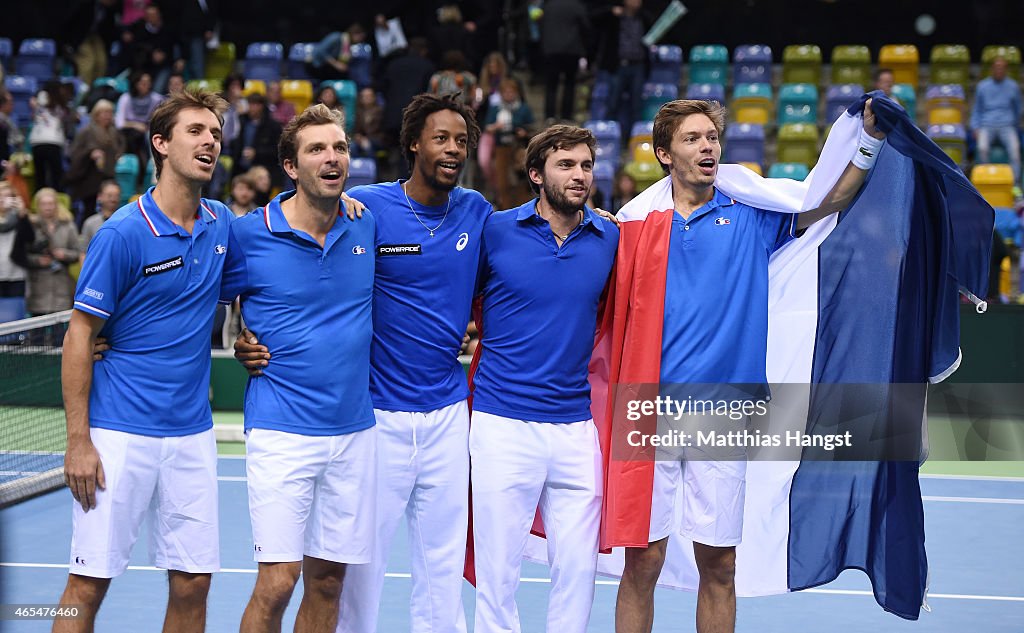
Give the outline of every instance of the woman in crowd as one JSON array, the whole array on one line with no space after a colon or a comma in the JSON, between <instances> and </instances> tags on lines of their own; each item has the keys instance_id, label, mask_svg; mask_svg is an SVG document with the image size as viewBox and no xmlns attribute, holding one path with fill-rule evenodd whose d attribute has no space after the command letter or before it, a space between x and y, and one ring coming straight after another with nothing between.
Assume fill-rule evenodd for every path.
<instances>
[{"instance_id":1,"label":"woman in crowd","mask_svg":"<svg viewBox=\"0 0 1024 633\"><path fill-rule=\"evenodd\" d=\"M33 211L28 217L29 230L19 230L15 239L14 252L24 259L28 273L28 283L26 301L28 312L34 316L70 309L73 301L74 282L67 268L79 260L79 236L70 212L59 200L57 192L51 188L43 188L36 193L33 200Z\"/></svg>"},{"instance_id":2,"label":"woman in crowd","mask_svg":"<svg viewBox=\"0 0 1024 633\"><path fill-rule=\"evenodd\" d=\"M140 176L149 157L148 122L152 113L164 97L153 91L152 79L148 73L136 70L132 72L129 78L129 91L121 95L117 103L115 114L115 125L124 138L124 151L139 156Z\"/></svg>"},{"instance_id":3,"label":"woman in crowd","mask_svg":"<svg viewBox=\"0 0 1024 633\"><path fill-rule=\"evenodd\" d=\"M114 125L114 104L102 98L93 107L90 113L90 123L76 134L69 150L70 167L66 180L72 199L82 210L80 216L82 220L95 213L96 199L101 183L114 177L117 159L124 150L124 142Z\"/></svg>"},{"instance_id":4,"label":"woman in crowd","mask_svg":"<svg viewBox=\"0 0 1024 633\"><path fill-rule=\"evenodd\" d=\"M63 163L66 140L65 124L68 112L60 103L59 83L49 82L38 92L31 102L33 113L33 122L29 137L35 173L35 185L37 190L47 187L54 188L60 187L63 179Z\"/></svg>"}]
</instances>

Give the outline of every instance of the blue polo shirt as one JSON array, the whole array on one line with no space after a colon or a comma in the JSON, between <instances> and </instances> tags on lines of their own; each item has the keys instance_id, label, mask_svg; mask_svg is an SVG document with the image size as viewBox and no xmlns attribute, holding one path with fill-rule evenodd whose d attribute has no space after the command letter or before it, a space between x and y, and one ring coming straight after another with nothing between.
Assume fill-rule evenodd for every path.
<instances>
[{"instance_id":1,"label":"blue polo shirt","mask_svg":"<svg viewBox=\"0 0 1024 633\"><path fill-rule=\"evenodd\" d=\"M354 187L346 193L366 204L376 218L376 273L373 304L373 341L371 359L371 391L374 407L382 410L422 412L436 410L467 398L468 390L464 370L457 358L469 320L479 258L481 231L493 207L478 192L457 187L451 191L451 205L424 206L406 197L401 186L402 181ZM435 230L432 238L427 227Z\"/></svg>"},{"instance_id":2,"label":"blue polo shirt","mask_svg":"<svg viewBox=\"0 0 1024 633\"><path fill-rule=\"evenodd\" d=\"M221 294L222 301L241 297L243 319L273 356L260 377L250 377L246 389L244 408L245 429L260 428L312 436L342 435L374 426L374 419L369 393L369 364L372 312L374 215L364 212L362 219L350 220L340 213L322 246L307 233L290 227L279 205L295 193L289 190L273 199L267 206L237 219L232 225L228 257Z\"/></svg>"},{"instance_id":3,"label":"blue polo shirt","mask_svg":"<svg viewBox=\"0 0 1024 633\"><path fill-rule=\"evenodd\" d=\"M716 190L713 199L692 213L687 221L675 212L672 225L667 270L661 368L661 383L722 383L765 384L768 317L768 264L770 255L792 238L794 215L761 210L734 201Z\"/></svg>"},{"instance_id":4,"label":"blue polo shirt","mask_svg":"<svg viewBox=\"0 0 1024 633\"><path fill-rule=\"evenodd\" d=\"M598 306L614 261L619 235L618 228L586 208L583 221L559 247L547 221L536 214L536 199L520 207L491 215L484 227L481 272L483 299L483 350L474 380L473 409L515 419L555 423L576 422L591 419L588 367L594 345Z\"/></svg>"},{"instance_id":5,"label":"blue polo shirt","mask_svg":"<svg viewBox=\"0 0 1024 633\"><path fill-rule=\"evenodd\" d=\"M172 222L156 205L150 188L142 197L118 210L100 228L91 242L76 289L74 308L106 320L100 333L111 345L102 362L94 363L88 416L92 427L157 437L180 436L201 432L213 427L209 402L210 338L229 238L230 210L220 202L202 199L191 234Z\"/></svg>"}]
</instances>

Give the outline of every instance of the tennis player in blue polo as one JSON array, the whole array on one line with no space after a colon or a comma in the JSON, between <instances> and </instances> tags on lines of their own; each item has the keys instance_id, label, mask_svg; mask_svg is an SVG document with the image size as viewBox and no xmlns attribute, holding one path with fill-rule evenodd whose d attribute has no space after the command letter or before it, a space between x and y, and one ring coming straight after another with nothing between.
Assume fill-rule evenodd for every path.
<instances>
[{"instance_id":1,"label":"tennis player in blue polo","mask_svg":"<svg viewBox=\"0 0 1024 633\"><path fill-rule=\"evenodd\" d=\"M474 632L481 633L520 631L515 597L524 550L538 505L544 522L552 577L547 624L548 632L570 633L586 631L594 595L602 490L602 464L597 430L591 417L588 367L594 343L598 306L612 267L618 243L618 228L584 206L593 182L595 139L589 130L558 124L532 138L527 151L527 171L539 198L523 206L491 215L484 228L480 272L483 299L482 350L474 380L473 420L469 438L472 467L473 531L477 595Z\"/></svg>"},{"instance_id":2,"label":"tennis player in blue polo","mask_svg":"<svg viewBox=\"0 0 1024 633\"><path fill-rule=\"evenodd\" d=\"M274 353L274 362L260 376L250 377L246 390L245 415L248 493L256 562L260 565L255 586L241 623L242 633L277 630L301 572L305 589L296 622L296 631L330 630L336 625L341 588L347 564L367 564L372 557L375 531L376 465L375 423L369 391L369 369L374 268L374 216L366 211L357 220L344 216L339 200L349 167L348 145L341 114L321 104L309 108L286 124L279 145L281 165L298 187L275 198L266 207L242 217L233 223L221 295L226 302L240 296L244 320Z\"/></svg>"},{"instance_id":3,"label":"tennis player in blue polo","mask_svg":"<svg viewBox=\"0 0 1024 633\"><path fill-rule=\"evenodd\" d=\"M158 183L140 198L117 211L95 234L78 283L72 316L63 349L62 376L68 440L64 475L75 499L69 577L60 604L79 607L83 618L54 621L53 631L90 631L111 578L124 572L144 518L149 520L151 563L168 571L169 595L164 631L203 632L211 573L219 569L216 449L208 397L210 365L209 342L229 237L230 210L219 202L200 198L201 187L210 182L221 148L221 116L227 104L217 95L187 90L165 100L152 114L150 125L152 151ZM93 343L101 335L112 345L102 362L93 364Z\"/></svg>"}]
</instances>

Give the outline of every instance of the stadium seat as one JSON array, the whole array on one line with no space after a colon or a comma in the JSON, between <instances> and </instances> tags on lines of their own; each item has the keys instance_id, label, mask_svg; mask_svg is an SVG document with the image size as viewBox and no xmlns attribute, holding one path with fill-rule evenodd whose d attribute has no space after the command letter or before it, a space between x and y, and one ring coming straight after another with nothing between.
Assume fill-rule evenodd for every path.
<instances>
[{"instance_id":1,"label":"stadium seat","mask_svg":"<svg viewBox=\"0 0 1024 633\"><path fill-rule=\"evenodd\" d=\"M780 88L777 115L777 125L782 125L792 123L806 123L817 124L818 93L815 85L804 83L797 84L785 84Z\"/></svg>"},{"instance_id":2,"label":"stadium seat","mask_svg":"<svg viewBox=\"0 0 1024 633\"><path fill-rule=\"evenodd\" d=\"M766 125L770 122L773 109L772 91L770 83L742 83L735 85L733 99L729 105L729 110L733 115L736 122L753 124Z\"/></svg>"},{"instance_id":3,"label":"stadium seat","mask_svg":"<svg viewBox=\"0 0 1024 633\"><path fill-rule=\"evenodd\" d=\"M306 64L312 60L313 51L317 43L307 42L305 43L296 43L291 46L289 50L287 65L287 77L294 79L311 79Z\"/></svg>"},{"instance_id":4,"label":"stadium seat","mask_svg":"<svg viewBox=\"0 0 1024 633\"><path fill-rule=\"evenodd\" d=\"M841 45L833 48L831 55L831 81L832 85L845 84L856 84L863 88L870 87L872 83L870 50L865 45Z\"/></svg>"},{"instance_id":5,"label":"stadium seat","mask_svg":"<svg viewBox=\"0 0 1024 633\"><path fill-rule=\"evenodd\" d=\"M849 106L861 96L864 92L863 86L859 84L846 84L842 85L831 85L826 94L825 115L825 121L830 124L834 123L846 110Z\"/></svg>"},{"instance_id":6,"label":"stadium seat","mask_svg":"<svg viewBox=\"0 0 1024 633\"><path fill-rule=\"evenodd\" d=\"M784 48L783 55L783 75L782 80L783 84L794 83L806 83L816 86L820 83L821 76L822 56L820 47L816 45L789 45Z\"/></svg>"},{"instance_id":7,"label":"stadium seat","mask_svg":"<svg viewBox=\"0 0 1024 633\"><path fill-rule=\"evenodd\" d=\"M632 161L624 167L624 171L633 178L636 183L638 192L641 192L665 176L661 165L655 160L651 161Z\"/></svg>"},{"instance_id":8,"label":"stadium seat","mask_svg":"<svg viewBox=\"0 0 1024 633\"><path fill-rule=\"evenodd\" d=\"M205 76L208 78L218 79L222 80L233 72L236 59L236 48L233 42L221 42L217 49L207 52L205 63Z\"/></svg>"},{"instance_id":9,"label":"stadium seat","mask_svg":"<svg viewBox=\"0 0 1024 633\"><path fill-rule=\"evenodd\" d=\"M610 204L614 180L615 168L609 160L599 160L594 164L593 171L593 177L594 187L601 192L605 205L610 208Z\"/></svg>"},{"instance_id":10,"label":"stadium seat","mask_svg":"<svg viewBox=\"0 0 1024 633\"><path fill-rule=\"evenodd\" d=\"M746 123L733 125L726 128L724 139L724 160L734 163L753 163L759 165L764 164L765 141L765 135L763 126Z\"/></svg>"},{"instance_id":11,"label":"stadium seat","mask_svg":"<svg viewBox=\"0 0 1024 633\"><path fill-rule=\"evenodd\" d=\"M111 88L120 95L129 90L127 78L118 76L119 77L99 77L94 80L91 87L94 89L105 86Z\"/></svg>"},{"instance_id":12,"label":"stadium seat","mask_svg":"<svg viewBox=\"0 0 1024 633\"><path fill-rule=\"evenodd\" d=\"M990 45L984 47L982 51L981 79L988 77L991 71L991 63L997 57L1002 57L1007 61L1008 67L1008 76L1013 79L1018 80L1020 76L1021 64L1021 51L1017 46L1009 45Z\"/></svg>"},{"instance_id":13,"label":"stadium seat","mask_svg":"<svg viewBox=\"0 0 1024 633\"><path fill-rule=\"evenodd\" d=\"M129 153L125 153L120 156L117 161L115 167L115 178L121 188L121 203L124 204L128 202L135 193L137 185L140 168L139 159L137 155Z\"/></svg>"},{"instance_id":14,"label":"stadium seat","mask_svg":"<svg viewBox=\"0 0 1024 633\"><path fill-rule=\"evenodd\" d=\"M673 45L660 45L651 48L650 54L651 68L648 78L649 82L679 84L683 63L683 52L681 47Z\"/></svg>"},{"instance_id":15,"label":"stadium seat","mask_svg":"<svg viewBox=\"0 0 1024 633\"><path fill-rule=\"evenodd\" d=\"M16 74L23 76L32 77L41 82L54 78L54 63L56 55L56 44L54 40L43 38L31 38L21 41L15 63Z\"/></svg>"},{"instance_id":16,"label":"stadium seat","mask_svg":"<svg viewBox=\"0 0 1024 633\"><path fill-rule=\"evenodd\" d=\"M919 82L919 52L915 45L890 44L882 47L879 53L878 62L879 67L890 68L893 72L895 83L906 83L916 87Z\"/></svg>"},{"instance_id":17,"label":"stadium seat","mask_svg":"<svg viewBox=\"0 0 1024 633\"><path fill-rule=\"evenodd\" d=\"M266 82L258 79L246 79L243 88L243 96L248 96L254 94L266 95Z\"/></svg>"},{"instance_id":18,"label":"stadium seat","mask_svg":"<svg viewBox=\"0 0 1024 633\"><path fill-rule=\"evenodd\" d=\"M280 79L281 64L283 57L283 45L277 42L253 42L247 48L244 63L244 74L247 79L256 79L266 82Z\"/></svg>"},{"instance_id":19,"label":"stadium seat","mask_svg":"<svg viewBox=\"0 0 1024 633\"><path fill-rule=\"evenodd\" d=\"M283 99L293 104L295 107L296 112L300 113L304 110L311 104L313 97L313 87L311 82L307 80L293 80L281 80L281 94Z\"/></svg>"},{"instance_id":20,"label":"stadium seat","mask_svg":"<svg viewBox=\"0 0 1024 633\"><path fill-rule=\"evenodd\" d=\"M929 80L930 85L957 84L966 90L970 85L970 52L966 45L934 45L930 51Z\"/></svg>"},{"instance_id":21,"label":"stadium seat","mask_svg":"<svg viewBox=\"0 0 1024 633\"><path fill-rule=\"evenodd\" d=\"M758 175L763 177L763 171L761 165L756 163L745 162L741 162L736 164L738 164L752 171Z\"/></svg>"},{"instance_id":22,"label":"stadium seat","mask_svg":"<svg viewBox=\"0 0 1024 633\"><path fill-rule=\"evenodd\" d=\"M725 88L723 84L708 83L703 84L690 84L687 89L686 94L687 99L701 100L715 102L721 104L725 104Z\"/></svg>"},{"instance_id":23,"label":"stadium seat","mask_svg":"<svg viewBox=\"0 0 1024 633\"><path fill-rule=\"evenodd\" d=\"M916 120L916 91L913 85L898 83L893 85L892 95L904 108L907 112L912 120Z\"/></svg>"},{"instance_id":24,"label":"stadium seat","mask_svg":"<svg viewBox=\"0 0 1024 633\"><path fill-rule=\"evenodd\" d=\"M608 82L599 80L595 82L591 92L590 109L590 115L592 120L607 120L610 109L609 96L610 86Z\"/></svg>"},{"instance_id":25,"label":"stadium seat","mask_svg":"<svg viewBox=\"0 0 1024 633\"><path fill-rule=\"evenodd\" d=\"M28 127L31 123L33 118L29 100L37 93L37 82L35 78L15 75L7 75L4 80L5 86L14 101L14 109L12 113L12 118L19 127Z\"/></svg>"},{"instance_id":26,"label":"stadium seat","mask_svg":"<svg viewBox=\"0 0 1024 633\"><path fill-rule=\"evenodd\" d=\"M346 130L351 133L355 123L355 111L358 91L354 82L350 80L328 80L320 84L319 89L328 86L333 88L343 108L345 114Z\"/></svg>"},{"instance_id":27,"label":"stadium seat","mask_svg":"<svg viewBox=\"0 0 1024 633\"><path fill-rule=\"evenodd\" d=\"M772 51L768 45L740 45L733 52L733 81L736 86L747 83L763 83L772 84Z\"/></svg>"},{"instance_id":28,"label":"stadium seat","mask_svg":"<svg viewBox=\"0 0 1024 633\"><path fill-rule=\"evenodd\" d=\"M814 124L791 123L781 126L778 133L777 148L777 161L785 163L801 163L810 167L816 162L818 154L818 130Z\"/></svg>"},{"instance_id":29,"label":"stadium seat","mask_svg":"<svg viewBox=\"0 0 1024 633\"><path fill-rule=\"evenodd\" d=\"M73 103L76 106L81 104L88 91L88 87L80 78L72 76L64 76L59 79L61 84L72 86L75 97Z\"/></svg>"},{"instance_id":30,"label":"stadium seat","mask_svg":"<svg viewBox=\"0 0 1024 633\"><path fill-rule=\"evenodd\" d=\"M192 88L196 88L210 92L219 93L223 91L223 82L219 79L207 78L209 79L197 79L189 80L186 84L187 87Z\"/></svg>"},{"instance_id":31,"label":"stadium seat","mask_svg":"<svg viewBox=\"0 0 1024 633\"><path fill-rule=\"evenodd\" d=\"M928 137L940 147L961 169L965 168L967 153L967 134L964 125L945 124L947 125L933 125L928 127L927 132Z\"/></svg>"},{"instance_id":32,"label":"stadium seat","mask_svg":"<svg viewBox=\"0 0 1024 633\"><path fill-rule=\"evenodd\" d=\"M725 86L727 82L728 52L724 45L698 45L691 48L689 60L689 84L698 84L713 83Z\"/></svg>"},{"instance_id":33,"label":"stadium seat","mask_svg":"<svg viewBox=\"0 0 1024 633\"><path fill-rule=\"evenodd\" d=\"M377 178L377 172L375 159L369 158L352 158L350 162L348 179L345 186L346 190L356 186L376 183Z\"/></svg>"},{"instance_id":34,"label":"stadium seat","mask_svg":"<svg viewBox=\"0 0 1024 633\"><path fill-rule=\"evenodd\" d=\"M978 164L973 167L970 176L971 181L988 203L994 207L1012 207L1014 202L1013 191L1014 178L1010 165L1000 164Z\"/></svg>"},{"instance_id":35,"label":"stadium seat","mask_svg":"<svg viewBox=\"0 0 1024 633\"><path fill-rule=\"evenodd\" d=\"M934 86L928 87L925 104L926 112L926 121L928 125L957 124L963 124L965 119L966 101L963 87L958 84L947 84L949 85Z\"/></svg>"},{"instance_id":36,"label":"stadium seat","mask_svg":"<svg viewBox=\"0 0 1024 633\"><path fill-rule=\"evenodd\" d=\"M787 178L801 181L805 180L809 172L808 167L801 163L787 163L782 162L774 164L769 168L767 178Z\"/></svg>"},{"instance_id":37,"label":"stadium seat","mask_svg":"<svg viewBox=\"0 0 1024 633\"><path fill-rule=\"evenodd\" d=\"M0 40L0 65L5 71L9 71L12 67L11 63L13 56L13 47L12 42L9 38L3 37Z\"/></svg>"},{"instance_id":38,"label":"stadium seat","mask_svg":"<svg viewBox=\"0 0 1024 633\"><path fill-rule=\"evenodd\" d=\"M0 323L5 323L20 320L26 318L26 309L24 297L0 297Z\"/></svg>"},{"instance_id":39,"label":"stadium seat","mask_svg":"<svg viewBox=\"0 0 1024 633\"><path fill-rule=\"evenodd\" d=\"M350 51L351 57L349 64L349 78L355 82L359 89L372 85L372 53L370 45L366 43L352 44Z\"/></svg>"},{"instance_id":40,"label":"stadium seat","mask_svg":"<svg viewBox=\"0 0 1024 633\"><path fill-rule=\"evenodd\" d=\"M643 87L641 118L649 120L653 120L658 111L663 104L678 98L678 88L676 84L666 83L645 83Z\"/></svg>"},{"instance_id":41,"label":"stadium seat","mask_svg":"<svg viewBox=\"0 0 1024 633\"><path fill-rule=\"evenodd\" d=\"M146 188L156 184L155 171L155 164L151 157L146 163L145 170L143 176L143 187ZM219 162L226 159L231 162L231 158L223 155L219 158ZM230 173L230 168L227 172Z\"/></svg>"},{"instance_id":42,"label":"stadium seat","mask_svg":"<svg viewBox=\"0 0 1024 633\"><path fill-rule=\"evenodd\" d=\"M591 120L584 123L584 127L591 130L597 141L596 152L596 164L605 163L611 165L613 169L618 167L619 161L622 134L620 125L617 121L607 120Z\"/></svg>"},{"instance_id":43,"label":"stadium seat","mask_svg":"<svg viewBox=\"0 0 1024 633\"><path fill-rule=\"evenodd\" d=\"M995 228L1008 244L1020 244L1021 232L1021 225L1020 220L1014 208L1001 208L995 208Z\"/></svg>"}]
</instances>

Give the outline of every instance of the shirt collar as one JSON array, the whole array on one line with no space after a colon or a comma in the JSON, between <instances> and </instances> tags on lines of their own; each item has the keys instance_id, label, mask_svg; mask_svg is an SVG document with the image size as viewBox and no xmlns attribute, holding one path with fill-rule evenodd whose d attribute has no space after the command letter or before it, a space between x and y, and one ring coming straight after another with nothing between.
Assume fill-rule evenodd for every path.
<instances>
[{"instance_id":1,"label":"shirt collar","mask_svg":"<svg viewBox=\"0 0 1024 633\"><path fill-rule=\"evenodd\" d=\"M533 218L537 221L547 224L547 221L538 215L536 208L539 199L535 198L529 202L519 207L516 211L516 219L518 222L529 221ZM602 222L597 221L597 216L590 207L584 207L583 219L580 226L585 227L590 226L595 230L603 233L605 229Z\"/></svg>"},{"instance_id":2,"label":"shirt collar","mask_svg":"<svg viewBox=\"0 0 1024 633\"><path fill-rule=\"evenodd\" d=\"M712 199L694 211L694 212L687 221L692 221L697 218L713 211L718 208L730 206L735 204L735 200L726 195L715 187Z\"/></svg>"},{"instance_id":3,"label":"shirt collar","mask_svg":"<svg viewBox=\"0 0 1024 633\"><path fill-rule=\"evenodd\" d=\"M301 231L297 231L290 226L281 207L281 203L295 195L296 190L291 190L280 193L266 205L264 216L266 226L271 233L293 233L313 240ZM348 219L343 210L343 206L339 205L338 216L342 218L341 222L336 221L328 233L328 239L333 242L348 229Z\"/></svg>"},{"instance_id":4,"label":"shirt collar","mask_svg":"<svg viewBox=\"0 0 1024 633\"><path fill-rule=\"evenodd\" d=\"M143 195L138 198L137 204L144 219L153 235L158 237L172 235L187 235L184 229L173 222L162 212L152 196L155 187L150 187ZM195 219L203 223L209 223L217 220L217 215L210 209L205 200L200 199L200 204L196 211Z\"/></svg>"}]
</instances>

